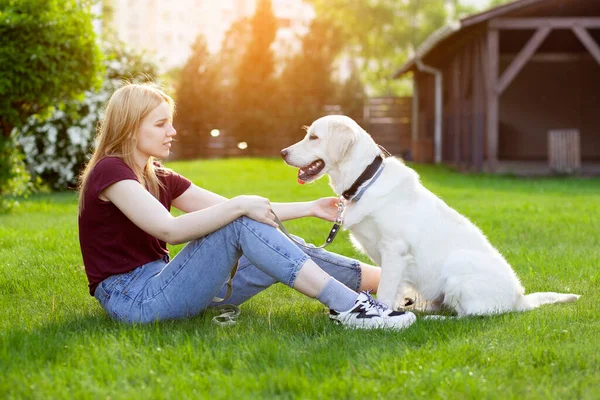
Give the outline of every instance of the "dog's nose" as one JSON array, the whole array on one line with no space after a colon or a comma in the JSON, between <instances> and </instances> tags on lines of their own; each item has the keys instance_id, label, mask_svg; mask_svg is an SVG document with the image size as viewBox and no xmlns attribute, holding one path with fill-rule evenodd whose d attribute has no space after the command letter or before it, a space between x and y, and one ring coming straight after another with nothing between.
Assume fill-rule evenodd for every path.
<instances>
[{"instance_id":1,"label":"dog's nose","mask_svg":"<svg viewBox=\"0 0 600 400\"><path fill-rule=\"evenodd\" d=\"M287 149L283 149L281 152L282 159L283 158L285 159L288 153Z\"/></svg>"}]
</instances>

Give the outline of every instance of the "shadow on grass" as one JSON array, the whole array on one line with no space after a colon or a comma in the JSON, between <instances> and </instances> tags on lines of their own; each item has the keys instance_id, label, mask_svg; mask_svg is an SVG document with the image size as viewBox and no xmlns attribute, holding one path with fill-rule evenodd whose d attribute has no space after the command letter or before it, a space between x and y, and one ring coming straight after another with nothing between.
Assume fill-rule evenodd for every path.
<instances>
[{"instance_id":1,"label":"shadow on grass","mask_svg":"<svg viewBox=\"0 0 600 400\"><path fill-rule=\"evenodd\" d=\"M191 319L161 322L145 325L130 325L113 321L101 313L52 322L30 329L16 328L5 333L2 342L2 374L40 371L53 365L92 364L99 359L121 358L124 363L135 363L137 357L151 363L152 358L169 356L179 358L186 352L194 359L211 358L223 372L240 361L250 365L267 365L274 366L301 365L306 362L322 364L331 368L345 368L351 360L377 361L401 359L407 354L446 346L452 341L484 335L489 326L498 324L503 317L473 318L440 321L419 319L412 327L400 332L377 330L351 330L332 324L324 314L295 312L291 314L284 309L268 314L248 306L235 326L221 327L210 322L216 312L210 311ZM158 349L170 349L167 353L157 353ZM239 359L231 358L234 353Z\"/></svg>"}]
</instances>

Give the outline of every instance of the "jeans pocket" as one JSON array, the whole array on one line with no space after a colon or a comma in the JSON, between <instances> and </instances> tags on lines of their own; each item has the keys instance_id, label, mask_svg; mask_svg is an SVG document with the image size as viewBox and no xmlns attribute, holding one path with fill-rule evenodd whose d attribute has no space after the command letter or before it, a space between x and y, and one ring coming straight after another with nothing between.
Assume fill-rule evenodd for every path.
<instances>
[{"instance_id":1,"label":"jeans pocket","mask_svg":"<svg viewBox=\"0 0 600 400\"><path fill-rule=\"evenodd\" d=\"M94 291L94 296L99 302L101 306L105 309L106 309L106 305L107 305L110 298L110 294L104 287L103 282L101 282L96 288L95 293Z\"/></svg>"},{"instance_id":2,"label":"jeans pocket","mask_svg":"<svg viewBox=\"0 0 600 400\"><path fill-rule=\"evenodd\" d=\"M113 319L118 321L122 319L120 315L115 308L119 303L118 299L120 296L118 289L114 287L116 285L105 285L105 280L97 286L94 296L99 302L104 311ZM108 290L107 287L112 287Z\"/></svg>"}]
</instances>

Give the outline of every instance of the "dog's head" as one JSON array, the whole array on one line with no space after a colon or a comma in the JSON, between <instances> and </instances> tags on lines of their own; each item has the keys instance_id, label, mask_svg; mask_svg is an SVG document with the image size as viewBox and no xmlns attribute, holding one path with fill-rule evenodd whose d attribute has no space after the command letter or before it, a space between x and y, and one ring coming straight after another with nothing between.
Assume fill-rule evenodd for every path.
<instances>
[{"instance_id":1,"label":"dog's head","mask_svg":"<svg viewBox=\"0 0 600 400\"><path fill-rule=\"evenodd\" d=\"M313 122L307 129L307 133L303 140L285 149L281 153L284 160L288 165L299 168L298 177L298 183L305 183L314 181L337 168L347 159L350 151L358 142L362 133L370 139L370 137L355 121L348 117L339 115L332 115L323 117Z\"/></svg>"}]
</instances>

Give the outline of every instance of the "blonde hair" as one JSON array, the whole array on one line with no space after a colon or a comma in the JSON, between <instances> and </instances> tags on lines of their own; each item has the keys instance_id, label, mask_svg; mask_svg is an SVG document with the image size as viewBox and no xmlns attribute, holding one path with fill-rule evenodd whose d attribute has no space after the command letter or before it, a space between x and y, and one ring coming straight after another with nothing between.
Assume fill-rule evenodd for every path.
<instances>
[{"instance_id":1,"label":"blonde hair","mask_svg":"<svg viewBox=\"0 0 600 400\"><path fill-rule=\"evenodd\" d=\"M137 145L139 128L142 120L165 100L169 106L172 117L175 107L173 99L151 83L138 84L128 83L113 93L106 107L104 117L97 131L95 141L97 146L85 168L80 175L78 188L79 192L79 213L84 209L84 194L90 173L98 162L105 157L117 157L122 159L134 172L141 183L146 185L150 193L155 197L159 197L161 183L157 176L157 169L153 163L155 159L151 156L142 170L134 161L134 150Z\"/></svg>"}]
</instances>

